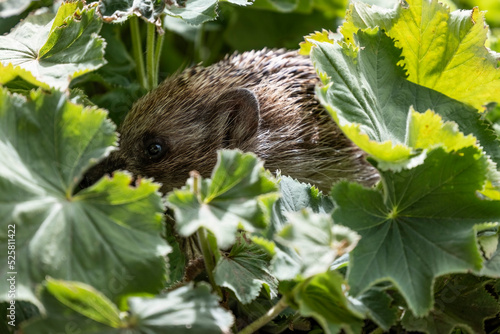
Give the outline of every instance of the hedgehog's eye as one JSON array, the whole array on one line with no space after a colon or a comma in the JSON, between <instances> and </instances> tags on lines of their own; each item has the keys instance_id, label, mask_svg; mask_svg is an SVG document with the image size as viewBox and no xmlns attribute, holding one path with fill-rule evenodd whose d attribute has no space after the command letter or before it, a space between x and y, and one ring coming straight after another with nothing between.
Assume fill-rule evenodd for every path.
<instances>
[{"instance_id":1,"label":"hedgehog's eye","mask_svg":"<svg viewBox=\"0 0 500 334\"><path fill-rule=\"evenodd\" d=\"M160 155L162 151L163 148L162 148L161 144L157 143L151 143L147 148L147 152L150 157L154 157Z\"/></svg>"},{"instance_id":2,"label":"hedgehog's eye","mask_svg":"<svg viewBox=\"0 0 500 334\"><path fill-rule=\"evenodd\" d=\"M155 162L160 160L164 157L168 150L164 140L160 139L157 137L152 137L154 138L146 139L144 142L144 151L143 151L146 158L146 161Z\"/></svg>"}]
</instances>

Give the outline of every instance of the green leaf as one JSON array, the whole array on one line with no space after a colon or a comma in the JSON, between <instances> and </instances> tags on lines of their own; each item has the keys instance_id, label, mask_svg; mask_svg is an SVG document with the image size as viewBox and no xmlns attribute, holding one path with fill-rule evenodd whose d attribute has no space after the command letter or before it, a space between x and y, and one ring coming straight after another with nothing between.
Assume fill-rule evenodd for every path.
<instances>
[{"instance_id":1,"label":"green leaf","mask_svg":"<svg viewBox=\"0 0 500 334\"><path fill-rule=\"evenodd\" d=\"M68 102L64 94L56 92L46 96L39 91L32 92L28 98L10 94L4 89L0 89L0 211L1 220L0 246L6 249L10 239L7 234L8 229L15 230L16 252L16 266L8 269L6 259L0 266L1 272L17 272L17 299L38 303L34 293L35 286L49 276L58 279L77 280L91 285L115 301L126 294L140 292L157 292L163 287L166 271L164 257L169 251L169 247L160 236L163 207L157 185L145 180L138 183L136 188L129 187L131 176L118 172L113 179L105 178L93 186L75 194L84 171L94 162L107 153L115 142L114 126L107 120L105 111L94 108L85 108ZM8 289L7 283L4 279L0 284L0 300L6 300Z\"/></svg>"},{"instance_id":2,"label":"green leaf","mask_svg":"<svg viewBox=\"0 0 500 334\"><path fill-rule=\"evenodd\" d=\"M205 22L215 20L217 17L217 12L218 0L188 0L183 3L183 6L167 5L164 11L169 15L175 17L179 17L188 23L194 25L199 25Z\"/></svg>"},{"instance_id":3,"label":"green leaf","mask_svg":"<svg viewBox=\"0 0 500 334\"><path fill-rule=\"evenodd\" d=\"M481 271L481 275L486 275L492 277L500 277L500 257L499 238L498 231L494 232L490 231L486 231L479 234L479 243L485 260L484 266Z\"/></svg>"},{"instance_id":4,"label":"green leaf","mask_svg":"<svg viewBox=\"0 0 500 334\"><path fill-rule=\"evenodd\" d=\"M390 36L398 40L397 46L402 47L405 66L410 81L433 89L453 98L471 105L481 110L484 105L492 101L498 101L498 91L500 91L500 72L497 68L497 61L484 46L487 36L487 28L484 21L484 13L480 12L477 7L470 11L457 11L450 14L448 9L436 0L430 1L423 1L409 0L407 9L400 7L400 16L389 33ZM474 78L472 85L469 78Z\"/></svg>"},{"instance_id":5,"label":"green leaf","mask_svg":"<svg viewBox=\"0 0 500 334\"><path fill-rule=\"evenodd\" d=\"M281 244L288 247L296 252L298 261L297 266L298 274L305 278L327 271L336 258L351 251L356 245L359 239L358 235L345 227L338 225L334 225L330 215L324 214L317 214L308 209L304 209L300 212L287 214L290 224L286 226L277 234L276 241ZM279 272L280 268L275 266L278 264L274 262L275 271Z\"/></svg>"},{"instance_id":6,"label":"green leaf","mask_svg":"<svg viewBox=\"0 0 500 334\"><path fill-rule=\"evenodd\" d=\"M39 297L43 304L45 311L42 315L27 322L23 323L22 329L23 333L30 334L46 334L63 333L67 331L74 331L78 330L84 333L93 334L120 334L124 332L119 328L126 325L126 322L115 318L120 313L111 315L117 310L117 307L104 297L101 292L97 291L92 287L79 282L61 281L54 281L52 289L59 298L66 301L68 305L65 304L49 291L46 283L39 292ZM98 309L105 304L110 314L108 315L121 322L119 327L111 327L111 322L99 315L100 310ZM75 296L73 288L76 286L80 289L80 293ZM128 334L138 333L134 331ZM63 287L62 291L57 288ZM68 292L67 287L71 287ZM89 298L92 300L85 300Z\"/></svg>"},{"instance_id":7,"label":"green leaf","mask_svg":"<svg viewBox=\"0 0 500 334\"><path fill-rule=\"evenodd\" d=\"M484 46L487 36L488 29L484 21L484 13L475 8L470 11L457 11L450 13L448 8L436 0L427 1L419 0L407 0L402 2L392 10L380 10L359 2L352 5L347 19L348 23L343 29L344 35L348 38L359 28L363 29L369 27L373 28L378 26L386 30L388 35L396 41L396 46L402 48L402 54L404 58L401 62L407 72L409 80L420 85L436 90L450 97L473 106L477 109L482 110L483 106L492 101L498 101L498 92L500 88L500 72L497 67L497 60Z\"/></svg>"},{"instance_id":8,"label":"green leaf","mask_svg":"<svg viewBox=\"0 0 500 334\"><path fill-rule=\"evenodd\" d=\"M50 87L48 84L38 80L35 77L32 73L18 66L14 66L14 65L10 63L6 65L0 64L0 84L8 88L12 91L28 91L34 88L40 87L49 91Z\"/></svg>"},{"instance_id":9,"label":"green leaf","mask_svg":"<svg viewBox=\"0 0 500 334\"><path fill-rule=\"evenodd\" d=\"M201 284L195 288L191 285L185 286L163 295L152 298L134 297L128 299L129 305L129 316L122 319L115 318L120 314L113 313L118 309L91 287L86 286L80 283L66 282L58 282L56 286L51 283L51 291L47 288L42 291L41 297L47 307L47 317L33 321L23 328L23 332L29 334L50 334L78 330L83 333L118 334L139 334L143 333L156 334L179 333L217 333L228 332L234 320L232 314L220 306L216 296L212 295L207 285ZM108 316L114 317L113 321L120 321L119 328L106 317ZM79 294L75 295L74 290L79 289ZM106 314L96 314L107 310ZM84 296L91 299L85 301Z\"/></svg>"},{"instance_id":10,"label":"green leaf","mask_svg":"<svg viewBox=\"0 0 500 334\"><path fill-rule=\"evenodd\" d=\"M293 279L301 271L302 261L294 249L280 243L276 244L273 242L275 234L283 228L289 221L288 213L300 212L300 211L307 208L316 213L330 213L333 209L333 204L330 198L324 195L315 187L298 181L287 176L282 176L279 180L279 185L281 196L275 203L272 210L271 222L263 234L267 240L255 236L252 240L262 246L269 254L273 256L272 265L272 271L280 280Z\"/></svg>"},{"instance_id":11,"label":"green leaf","mask_svg":"<svg viewBox=\"0 0 500 334\"><path fill-rule=\"evenodd\" d=\"M232 314L228 311L220 307L216 296L212 295L208 286L204 284L200 284L195 288L191 285L179 288L163 296L159 296L154 298L130 298L129 300L132 323L136 322L140 333L165 334L176 333L180 334L187 333L219 333L229 332L234 320Z\"/></svg>"},{"instance_id":12,"label":"green leaf","mask_svg":"<svg viewBox=\"0 0 500 334\"><path fill-rule=\"evenodd\" d=\"M123 0L119 1L111 0L101 0L99 3L99 11L102 16L104 21L108 23L120 23L125 21L134 14L153 24L159 25L161 24L160 17L165 8L165 1L151 0L153 1L141 0Z\"/></svg>"},{"instance_id":13,"label":"green leaf","mask_svg":"<svg viewBox=\"0 0 500 334\"><path fill-rule=\"evenodd\" d=\"M497 300L485 289L485 285L489 281L469 274L459 274L461 275L446 276L439 278L436 283L436 288L434 308L429 315L423 318L417 318L407 312L403 318L402 323L405 328L410 331L416 331L434 334L451 333L453 329L458 327L472 334L486 333L484 329L484 319L495 317L500 310Z\"/></svg>"},{"instance_id":14,"label":"green leaf","mask_svg":"<svg viewBox=\"0 0 500 334\"><path fill-rule=\"evenodd\" d=\"M269 213L267 209L271 202L277 199L276 185L269 172L264 170L262 161L258 160L254 154L250 153L244 154L236 150L228 150L218 152L218 161L212 174L212 178L207 180L192 176L188 181L188 185L180 190L175 190L167 195L167 204L174 209L178 233L186 237L196 232L200 227L204 227L215 235L219 248L226 249L234 243L237 229L240 228L252 232L265 227L269 219Z\"/></svg>"},{"instance_id":15,"label":"green leaf","mask_svg":"<svg viewBox=\"0 0 500 334\"><path fill-rule=\"evenodd\" d=\"M422 114L412 111L412 116L408 131L408 140L409 146L419 149L430 149L441 146L447 151L459 150L459 149L470 146L474 146L477 148L476 138L471 135L465 136L459 131L456 122L449 122L443 123L441 117L430 110L429 110Z\"/></svg>"},{"instance_id":16,"label":"green leaf","mask_svg":"<svg viewBox=\"0 0 500 334\"><path fill-rule=\"evenodd\" d=\"M299 311L302 316L309 316L314 318L319 322L326 333L331 334L339 333L342 328L347 333L360 333L362 325L362 316L352 309L344 293L343 285L344 281L341 275L334 271L324 273L314 276L313 278L304 282L294 289L293 294L293 301L298 305Z\"/></svg>"},{"instance_id":17,"label":"green leaf","mask_svg":"<svg viewBox=\"0 0 500 334\"><path fill-rule=\"evenodd\" d=\"M244 8L232 6L225 6L221 4L221 16L230 18L227 21L228 25L224 32L224 41L229 44L232 49L241 50L261 49L265 47L270 48L279 48L296 49L299 42L301 42L301 37L315 30L328 29L334 31L338 26L337 21L344 16L345 9L332 8L332 6L341 7L345 4L339 4L338 0L317 0L313 1L309 0L301 0L298 7L295 11L284 14L271 7L259 7L263 9L258 9L258 2L248 8ZM322 6L301 11L297 10L302 7L301 2L308 6Z\"/></svg>"},{"instance_id":18,"label":"green leaf","mask_svg":"<svg viewBox=\"0 0 500 334\"><path fill-rule=\"evenodd\" d=\"M333 203L329 197L325 195L314 186L300 182L288 176L281 176L278 183L281 196L275 203L272 210L271 222L266 231L265 235L268 239L272 239L275 233L281 230L284 225L288 222L286 215L288 213L301 211L302 209L309 208L316 213L330 213L333 209Z\"/></svg>"},{"instance_id":19,"label":"green leaf","mask_svg":"<svg viewBox=\"0 0 500 334\"><path fill-rule=\"evenodd\" d=\"M278 282L275 277L270 274L268 268L270 257L259 247L252 244L247 244L245 240L240 239L233 247L228 255L221 257L216 266L214 275L217 285L228 288L233 291L240 302L244 304L249 303L258 297L262 286L265 286L268 291L271 298L277 297Z\"/></svg>"},{"instance_id":20,"label":"green leaf","mask_svg":"<svg viewBox=\"0 0 500 334\"><path fill-rule=\"evenodd\" d=\"M93 320L117 329L121 324L120 313L117 307L101 293L90 286L79 282L74 282L59 280L48 278L45 287L49 293L53 295L58 301L75 311Z\"/></svg>"},{"instance_id":21,"label":"green leaf","mask_svg":"<svg viewBox=\"0 0 500 334\"><path fill-rule=\"evenodd\" d=\"M295 11L299 5L299 0L256 0L255 7L258 8L262 8L268 10L273 10L284 13L291 12Z\"/></svg>"},{"instance_id":22,"label":"green leaf","mask_svg":"<svg viewBox=\"0 0 500 334\"><path fill-rule=\"evenodd\" d=\"M82 3L64 3L60 8L54 19L51 14L33 15L29 16L15 27L7 36L0 36L0 62L5 65L10 63L31 72L36 79L58 89L63 90L67 88L71 79L98 68L104 64L104 41L97 34L100 30L102 23L95 13L95 4L80 9ZM71 14L68 9L75 10Z\"/></svg>"},{"instance_id":23,"label":"green leaf","mask_svg":"<svg viewBox=\"0 0 500 334\"><path fill-rule=\"evenodd\" d=\"M254 0L225 0L233 4L235 4L241 6L248 6L253 4Z\"/></svg>"},{"instance_id":24,"label":"green leaf","mask_svg":"<svg viewBox=\"0 0 500 334\"><path fill-rule=\"evenodd\" d=\"M461 0L456 2L464 8L471 8L476 6L486 11L485 16L488 23L492 26L498 27L500 24L500 3L495 0Z\"/></svg>"},{"instance_id":25,"label":"green leaf","mask_svg":"<svg viewBox=\"0 0 500 334\"><path fill-rule=\"evenodd\" d=\"M401 59L401 51L394 47L394 42L381 31L375 30L360 31L352 37L355 41L356 47L346 44L342 45L309 40L315 44L311 52L311 58L325 86L317 88L317 94L321 102L332 115L347 136L378 160L380 168L392 168L397 169L414 166L422 162L423 157L416 151L410 149L410 135L408 127L414 117L412 110L424 111L431 109L445 121L457 123L461 132L474 135L487 154L496 162L500 162L500 145L489 124L482 120L476 110L430 89L415 84L408 81L402 68L396 65Z\"/></svg>"},{"instance_id":26,"label":"green leaf","mask_svg":"<svg viewBox=\"0 0 500 334\"><path fill-rule=\"evenodd\" d=\"M398 318L398 312L397 308L391 306L392 300L384 290L375 287L370 289L355 299L355 302L351 301L354 308L360 313L365 314L382 328L386 331L388 331Z\"/></svg>"},{"instance_id":27,"label":"green leaf","mask_svg":"<svg viewBox=\"0 0 500 334\"><path fill-rule=\"evenodd\" d=\"M32 1L33 0L5 0L1 2L0 3L0 18L7 18L11 16L18 15L22 13L31 5Z\"/></svg>"},{"instance_id":28,"label":"green leaf","mask_svg":"<svg viewBox=\"0 0 500 334\"><path fill-rule=\"evenodd\" d=\"M379 280L390 280L399 289L414 314L421 316L427 313L432 305L432 288L435 277L449 273L481 269L482 260L477 247L474 226L479 223L500 220L500 201L481 200L476 193L484 185L487 166L486 159L480 156L477 149L470 147L448 153L440 148L430 151L423 164L412 169L399 172L381 171L383 188L379 189L366 189L357 184L339 183L332 191L336 207L333 213L334 221L344 225L361 234L361 239L357 246L350 254L350 265L348 273L348 281L351 287L351 292L355 297Z\"/></svg>"}]
</instances>

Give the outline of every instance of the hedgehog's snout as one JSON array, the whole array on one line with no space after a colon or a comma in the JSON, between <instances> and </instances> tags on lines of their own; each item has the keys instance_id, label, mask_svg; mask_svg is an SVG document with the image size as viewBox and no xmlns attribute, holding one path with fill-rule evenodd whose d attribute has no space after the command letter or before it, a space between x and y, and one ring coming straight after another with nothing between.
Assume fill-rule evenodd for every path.
<instances>
[{"instance_id":1,"label":"hedgehog's snout","mask_svg":"<svg viewBox=\"0 0 500 334\"><path fill-rule=\"evenodd\" d=\"M106 175L111 176L114 171L119 170L126 170L126 163L114 150L109 156L102 160L98 163L87 170L82 179L79 185L79 189L84 189L90 187L95 183L101 178Z\"/></svg>"}]
</instances>

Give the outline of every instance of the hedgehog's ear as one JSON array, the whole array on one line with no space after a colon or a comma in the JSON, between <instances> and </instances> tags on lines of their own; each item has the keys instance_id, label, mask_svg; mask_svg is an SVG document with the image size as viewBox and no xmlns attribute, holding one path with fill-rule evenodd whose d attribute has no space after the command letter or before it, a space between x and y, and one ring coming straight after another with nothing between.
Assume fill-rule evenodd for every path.
<instances>
[{"instance_id":1,"label":"hedgehog's ear","mask_svg":"<svg viewBox=\"0 0 500 334\"><path fill-rule=\"evenodd\" d=\"M226 132L224 140L225 141L224 145L228 147L237 147L254 136L257 132L260 119L260 107L256 96L251 90L244 88L234 88L223 93L219 98L217 104L217 114L226 116Z\"/></svg>"}]
</instances>

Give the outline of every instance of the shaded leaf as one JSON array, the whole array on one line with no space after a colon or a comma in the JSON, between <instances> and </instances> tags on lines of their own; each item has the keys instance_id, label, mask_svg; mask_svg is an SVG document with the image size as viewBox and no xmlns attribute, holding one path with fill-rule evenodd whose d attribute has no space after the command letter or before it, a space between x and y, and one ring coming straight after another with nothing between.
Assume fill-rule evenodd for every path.
<instances>
[{"instance_id":1,"label":"shaded leaf","mask_svg":"<svg viewBox=\"0 0 500 334\"><path fill-rule=\"evenodd\" d=\"M295 288L293 292L293 300L298 306L301 315L313 317L319 322L326 333L331 334L339 333L342 328L347 333L360 333L363 324L362 319L362 315L357 313L349 304L349 302L344 294L344 281L341 275L333 271L314 276L312 279L305 281Z\"/></svg>"},{"instance_id":2,"label":"shaded leaf","mask_svg":"<svg viewBox=\"0 0 500 334\"><path fill-rule=\"evenodd\" d=\"M354 308L360 313L365 314L382 328L386 331L395 323L398 317L398 311L396 307L391 306L392 298L389 297L387 293L381 289L374 287L364 293L353 301L351 298L351 302Z\"/></svg>"},{"instance_id":3,"label":"shaded leaf","mask_svg":"<svg viewBox=\"0 0 500 334\"><path fill-rule=\"evenodd\" d=\"M337 185L332 192L336 205L333 215L336 222L347 226L362 235L357 247L350 254L350 264L348 274L348 281L351 287L351 292L355 297L379 280L390 280L399 290L415 315L424 315L429 311L433 302L431 294L435 277L448 273L479 270L483 262L477 248L474 228L475 224L500 220L500 201L481 200L476 194L484 182L487 166L485 158L478 155L478 150L470 147L454 152L447 153L440 148L429 152L423 164L412 169L399 172L381 172L383 188L379 189L367 189L355 184L342 183Z\"/></svg>"},{"instance_id":4,"label":"shaded leaf","mask_svg":"<svg viewBox=\"0 0 500 334\"><path fill-rule=\"evenodd\" d=\"M258 297L263 285L269 290L269 294L271 298L277 297L278 282L275 277L270 274L268 267L270 258L264 251L255 245L247 244L244 240L240 240L233 247L228 255L222 256L216 266L214 275L217 285L228 288L233 291L240 302L244 304L249 303Z\"/></svg>"},{"instance_id":5,"label":"shaded leaf","mask_svg":"<svg viewBox=\"0 0 500 334\"><path fill-rule=\"evenodd\" d=\"M408 330L434 334L450 333L457 327L464 329L469 333L473 334L478 333L486 333L484 327L484 319L495 317L500 310L497 300L485 290L485 284L489 281L472 275L459 274L461 275L447 276L437 279L434 307L430 314L423 318L415 318L411 313L406 313L402 321L403 326Z\"/></svg>"}]
</instances>

